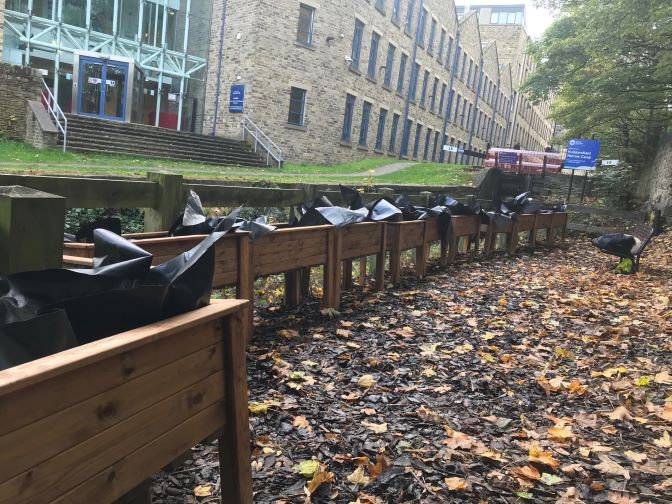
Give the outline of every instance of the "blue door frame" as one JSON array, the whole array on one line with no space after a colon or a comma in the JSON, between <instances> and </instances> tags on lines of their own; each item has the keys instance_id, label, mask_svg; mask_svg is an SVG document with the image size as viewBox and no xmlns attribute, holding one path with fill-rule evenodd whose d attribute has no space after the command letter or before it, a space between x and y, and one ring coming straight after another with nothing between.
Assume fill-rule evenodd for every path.
<instances>
[{"instance_id":1,"label":"blue door frame","mask_svg":"<svg viewBox=\"0 0 672 504\"><path fill-rule=\"evenodd\" d=\"M125 121L127 104L126 101L126 90L128 89L129 71L129 67L128 63L115 61L109 61L105 59L90 57L80 57L79 62L79 76L77 100L77 113L84 116L97 117L119 121ZM82 112L82 97L84 90L84 81L85 77L84 64L92 64L101 65L102 69L101 82L99 83L101 96L99 110L98 114ZM108 65L124 70L124 92L122 95L122 113L121 117L111 116L105 114L105 109L107 86L107 73Z\"/></svg>"}]
</instances>

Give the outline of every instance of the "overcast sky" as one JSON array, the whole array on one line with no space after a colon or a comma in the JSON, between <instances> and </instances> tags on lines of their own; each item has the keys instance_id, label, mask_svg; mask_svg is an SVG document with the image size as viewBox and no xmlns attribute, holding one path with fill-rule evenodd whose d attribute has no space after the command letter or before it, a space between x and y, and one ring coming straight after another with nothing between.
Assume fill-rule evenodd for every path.
<instances>
[{"instance_id":1,"label":"overcast sky","mask_svg":"<svg viewBox=\"0 0 672 504\"><path fill-rule=\"evenodd\" d=\"M469 2L462 0L456 0L456 5L500 5L519 4L523 3L526 5L527 27L528 34L533 38L539 38L552 21L552 13L544 9L539 9L535 8L531 0L491 0L473 1Z\"/></svg>"}]
</instances>

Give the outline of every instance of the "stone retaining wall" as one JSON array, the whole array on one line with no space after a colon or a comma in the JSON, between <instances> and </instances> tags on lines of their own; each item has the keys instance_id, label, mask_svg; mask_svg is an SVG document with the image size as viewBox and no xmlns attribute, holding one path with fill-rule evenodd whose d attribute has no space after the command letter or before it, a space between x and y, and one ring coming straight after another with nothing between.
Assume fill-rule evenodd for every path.
<instances>
[{"instance_id":1,"label":"stone retaining wall","mask_svg":"<svg viewBox=\"0 0 672 504\"><path fill-rule=\"evenodd\" d=\"M26 113L28 100L40 100L42 87L40 74L31 68L12 65L0 62L0 137L23 141L26 136Z\"/></svg>"}]
</instances>

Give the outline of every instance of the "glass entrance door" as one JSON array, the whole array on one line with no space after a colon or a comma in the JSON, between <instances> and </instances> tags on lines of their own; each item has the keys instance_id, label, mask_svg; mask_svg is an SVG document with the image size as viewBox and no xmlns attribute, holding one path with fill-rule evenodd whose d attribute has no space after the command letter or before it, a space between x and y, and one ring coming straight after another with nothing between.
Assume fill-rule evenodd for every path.
<instances>
[{"instance_id":1,"label":"glass entrance door","mask_svg":"<svg viewBox=\"0 0 672 504\"><path fill-rule=\"evenodd\" d=\"M80 57L78 113L80 114L100 117L121 121L125 120L126 104L126 94L128 82L128 64L126 63L87 57Z\"/></svg>"}]
</instances>

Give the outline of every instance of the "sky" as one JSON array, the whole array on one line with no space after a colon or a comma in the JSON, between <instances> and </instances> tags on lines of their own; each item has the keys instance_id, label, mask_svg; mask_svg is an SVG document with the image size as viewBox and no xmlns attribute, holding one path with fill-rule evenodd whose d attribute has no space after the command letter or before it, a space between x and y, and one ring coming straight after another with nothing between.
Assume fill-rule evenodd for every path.
<instances>
[{"instance_id":1,"label":"sky","mask_svg":"<svg viewBox=\"0 0 672 504\"><path fill-rule=\"evenodd\" d=\"M477 5L491 5L526 4L527 22L527 33L534 39L539 38L552 21L552 13L545 9L539 9L535 8L531 0L478 0L469 2L462 0L457 0L455 5L464 5L468 4Z\"/></svg>"}]
</instances>

